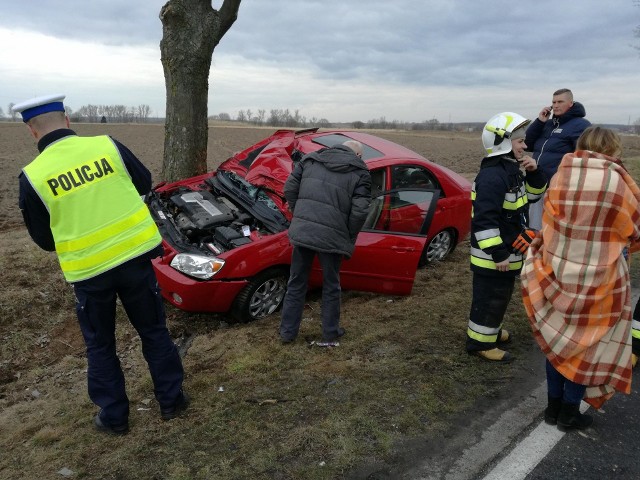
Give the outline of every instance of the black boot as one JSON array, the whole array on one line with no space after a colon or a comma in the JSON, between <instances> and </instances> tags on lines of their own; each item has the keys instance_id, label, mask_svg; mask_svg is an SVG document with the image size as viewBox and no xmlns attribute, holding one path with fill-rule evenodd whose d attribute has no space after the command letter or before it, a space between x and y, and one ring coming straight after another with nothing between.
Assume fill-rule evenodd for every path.
<instances>
[{"instance_id":1,"label":"black boot","mask_svg":"<svg viewBox=\"0 0 640 480\"><path fill-rule=\"evenodd\" d=\"M544 412L544 420L547 424L552 425L556 425L561 408L562 402L561 398L556 398L548 397L548 405Z\"/></svg>"},{"instance_id":2,"label":"black boot","mask_svg":"<svg viewBox=\"0 0 640 480\"><path fill-rule=\"evenodd\" d=\"M579 404L571 404L563 402L557 419L557 425L560 430L565 431L574 428L581 430L590 426L593 422L593 418L589 415L581 414L579 410Z\"/></svg>"}]
</instances>

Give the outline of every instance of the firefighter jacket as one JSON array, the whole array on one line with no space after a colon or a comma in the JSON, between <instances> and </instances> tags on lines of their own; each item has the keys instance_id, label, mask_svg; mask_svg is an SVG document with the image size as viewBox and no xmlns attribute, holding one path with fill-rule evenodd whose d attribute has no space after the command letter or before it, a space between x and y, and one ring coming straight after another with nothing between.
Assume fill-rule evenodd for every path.
<instances>
[{"instance_id":1,"label":"firefighter jacket","mask_svg":"<svg viewBox=\"0 0 640 480\"><path fill-rule=\"evenodd\" d=\"M472 186L472 214L470 239L471 251L471 269L475 272L493 275L511 275L515 277L521 270L523 263L523 255L513 250L512 244L528 223L528 203L537 201L541 199L547 187L546 177L540 169L523 174L517 162L510 154L483 158L480 170ZM509 272L499 272L496 268L496 264L508 258L510 263Z\"/></svg>"},{"instance_id":2,"label":"firefighter jacket","mask_svg":"<svg viewBox=\"0 0 640 480\"><path fill-rule=\"evenodd\" d=\"M111 139L107 136L87 137L69 136L51 144L33 161L23 169L24 174L45 205L50 215L50 226L55 242L55 247L62 270L67 281L74 282L89 279L154 249L161 241L160 234L130 177L118 150Z\"/></svg>"}]
</instances>

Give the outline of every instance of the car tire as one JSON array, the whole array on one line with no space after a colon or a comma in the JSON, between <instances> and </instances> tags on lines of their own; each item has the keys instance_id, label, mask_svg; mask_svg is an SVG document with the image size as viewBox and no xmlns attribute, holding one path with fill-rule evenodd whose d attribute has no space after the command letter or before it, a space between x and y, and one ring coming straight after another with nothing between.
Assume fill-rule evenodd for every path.
<instances>
[{"instance_id":1,"label":"car tire","mask_svg":"<svg viewBox=\"0 0 640 480\"><path fill-rule=\"evenodd\" d=\"M426 265L444 260L455 248L455 235L452 230L446 229L439 232L431 238L431 240L426 244L420 259L419 264L421 267Z\"/></svg>"},{"instance_id":2,"label":"car tire","mask_svg":"<svg viewBox=\"0 0 640 480\"><path fill-rule=\"evenodd\" d=\"M275 312L281 307L286 290L287 282L287 272L281 269L271 269L262 272L251 279L249 283L237 296L232 305L231 314L234 319L240 322L247 322L260 319Z\"/></svg>"}]
</instances>

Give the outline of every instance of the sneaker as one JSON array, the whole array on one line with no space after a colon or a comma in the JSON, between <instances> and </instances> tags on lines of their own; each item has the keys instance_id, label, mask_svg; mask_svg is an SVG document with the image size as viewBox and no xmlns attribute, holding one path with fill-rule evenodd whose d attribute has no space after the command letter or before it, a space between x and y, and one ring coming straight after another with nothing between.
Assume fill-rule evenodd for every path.
<instances>
[{"instance_id":1,"label":"sneaker","mask_svg":"<svg viewBox=\"0 0 640 480\"><path fill-rule=\"evenodd\" d=\"M127 434L129 430L129 426L127 422L121 425L113 425L109 424L101 419L99 412L94 418L94 425L98 431L112 435L123 435Z\"/></svg>"},{"instance_id":2,"label":"sneaker","mask_svg":"<svg viewBox=\"0 0 640 480\"><path fill-rule=\"evenodd\" d=\"M178 399L175 404L171 407L165 408L161 408L161 416L163 420L167 421L175 418L182 415L187 409L190 403L190 399L189 395L182 391L181 391Z\"/></svg>"},{"instance_id":3,"label":"sneaker","mask_svg":"<svg viewBox=\"0 0 640 480\"><path fill-rule=\"evenodd\" d=\"M346 330L343 328L337 328L337 333L335 337L330 339L323 337L322 340L323 343L328 343L335 342L346 334Z\"/></svg>"},{"instance_id":4,"label":"sneaker","mask_svg":"<svg viewBox=\"0 0 640 480\"><path fill-rule=\"evenodd\" d=\"M509 352L496 348L492 348L494 349L479 351L469 351L468 353L472 355L478 356L484 360L497 363L507 363L511 362L514 358Z\"/></svg>"},{"instance_id":5,"label":"sneaker","mask_svg":"<svg viewBox=\"0 0 640 480\"><path fill-rule=\"evenodd\" d=\"M340 345L338 341L337 340L329 341L322 340L322 341L315 342L315 345L319 347L337 347Z\"/></svg>"},{"instance_id":6,"label":"sneaker","mask_svg":"<svg viewBox=\"0 0 640 480\"><path fill-rule=\"evenodd\" d=\"M281 337L281 344L286 345L286 344L290 344L296 341L296 337L290 338Z\"/></svg>"}]
</instances>

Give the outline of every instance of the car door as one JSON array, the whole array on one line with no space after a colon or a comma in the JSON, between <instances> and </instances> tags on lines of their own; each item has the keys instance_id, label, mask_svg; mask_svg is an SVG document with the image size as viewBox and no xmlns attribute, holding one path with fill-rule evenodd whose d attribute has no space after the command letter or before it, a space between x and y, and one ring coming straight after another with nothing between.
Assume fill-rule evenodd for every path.
<instances>
[{"instance_id":1,"label":"car door","mask_svg":"<svg viewBox=\"0 0 640 480\"><path fill-rule=\"evenodd\" d=\"M439 194L439 190L398 189L381 193L373 198L370 212L364 226L357 239L355 249L351 258L342 262L341 271L341 287L346 290L355 290L394 295L407 295L411 293L419 259L426 243L426 233L434 213ZM311 284L322 285L322 275L319 265L316 260L312 269Z\"/></svg>"}]
</instances>

